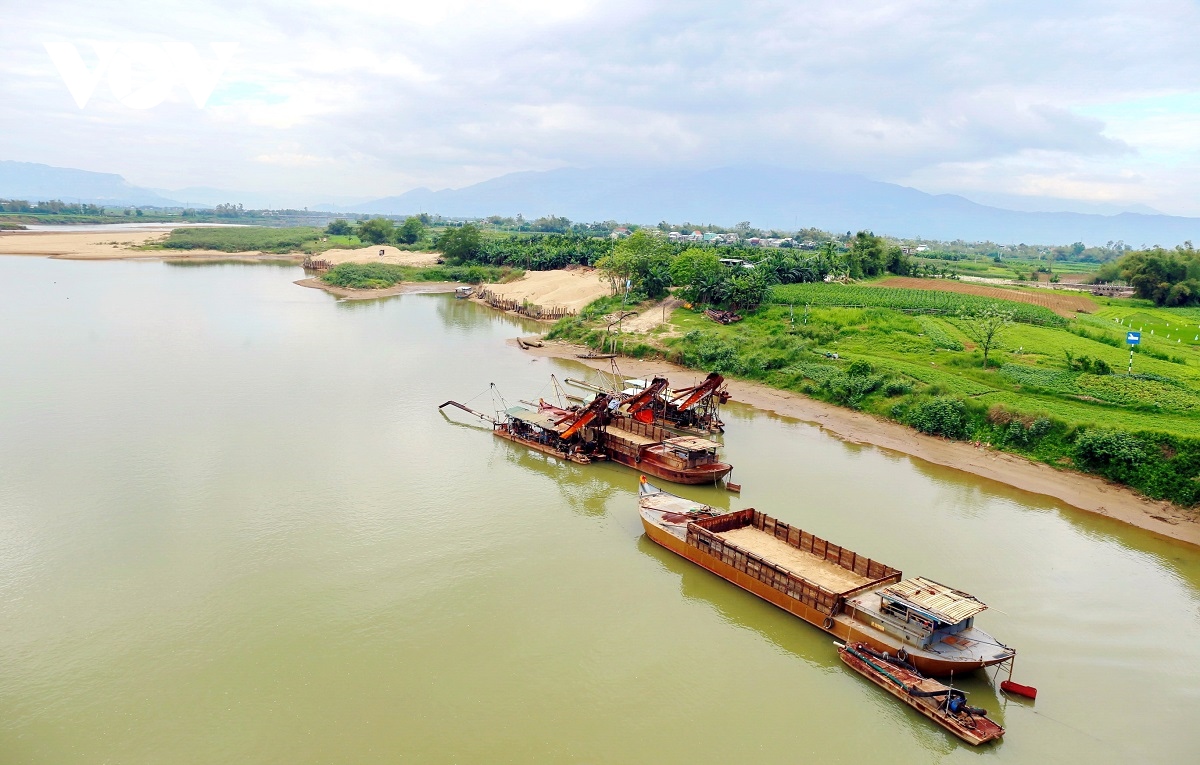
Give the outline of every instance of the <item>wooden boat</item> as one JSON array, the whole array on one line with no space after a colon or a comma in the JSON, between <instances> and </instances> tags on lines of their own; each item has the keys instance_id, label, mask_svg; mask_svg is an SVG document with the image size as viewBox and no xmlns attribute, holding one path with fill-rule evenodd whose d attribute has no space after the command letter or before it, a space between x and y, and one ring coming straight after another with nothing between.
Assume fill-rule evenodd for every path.
<instances>
[{"instance_id":1,"label":"wooden boat","mask_svg":"<svg viewBox=\"0 0 1200 765\"><path fill-rule=\"evenodd\" d=\"M660 426L640 421L632 417L617 417L601 428L603 448L609 459L671 482L683 484L715 484L732 470L732 466L719 460L717 453L720 445L710 440L693 436L676 436Z\"/></svg>"},{"instance_id":2,"label":"wooden boat","mask_svg":"<svg viewBox=\"0 0 1200 765\"><path fill-rule=\"evenodd\" d=\"M855 642L839 646L838 653L844 663L918 712L968 743L976 746L1001 738L1005 732L1004 728L988 718L985 710L969 706L964 692L922 675L910 665L892 656L878 652L865 642Z\"/></svg>"},{"instance_id":3,"label":"wooden boat","mask_svg":"<svg viewBox=\"0 0 1200 765\"><path fill-rule=\"evenodd\" d=\"M901 571L846 549L750 508L729 513L667 493L649 484L643 477L639 495L640 514L648 538L844 641L865 643L878 651L898 656L926 675L941 676L1012 661L1016 652L974 625L974 617L987 606L970 595L923 578L904 579Z\"/></svg>"},{"instance_id":4,"label":"wooden boat","mask_svg":"<svg viewBox=\"0 0 1200 765\"><path fill-rule=\"evenodd\" d=\"M732 470L732 466L718 459L719 444L703 438L675 435L660 426L644 421L641 415L651 413L641 405L656 396L656 392L667 383L665 379L656 378L654 385L632 400L620 402L606 395L597 396L606 402L604 415L582 433L583 439L596 444L594 452L603 453L607 459L672 482L690 485L716 483ZM565 409L540 401L539 411L551 413L556 419L566 421L581 409Z\"/></svg>"},{"instance_id":5,"label":"wooden boat","mask_svg":"<svg viewBox=\"0 0 1200 765\"><path fill-rule=\"evenodd\" d=\"M462 285L455 288L455 299L465 299L470 297L473 293L474 288L470 285Z\"/></svg>"}]
</instances>

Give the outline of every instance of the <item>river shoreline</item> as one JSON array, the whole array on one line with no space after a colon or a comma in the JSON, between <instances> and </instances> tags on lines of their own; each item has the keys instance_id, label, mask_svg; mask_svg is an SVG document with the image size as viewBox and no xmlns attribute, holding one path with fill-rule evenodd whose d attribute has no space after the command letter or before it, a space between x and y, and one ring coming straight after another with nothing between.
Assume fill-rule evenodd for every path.
<instances>
[{"instance_id":1,"label":"river shoreline","mask_svg":"<svg viewBox=\"0 0 1200 765\"><path fill-rule=\"evenodd\" d=\"M766 411L814 424L847 443L869 445L991 480L1025 491L1051 497L1075 508L1112 518L1166 538L1200 547L1200 519L1195 512L1141 496L1130 489L1094 476L1059 469L1005 452L925 435L903 425L754 382L730 379L728 385L735 401ZM0 236L0 254L82 260L238 261L243 262L279 261L302 262L303 254L232 253L213 251L132 250L162 232L104 232L108 240L96 241L97 233L8 232ZM512 289L525 289L525 299L559 298L564 303L590 301L600 281L591 273L586 272L531 281ZM356 290L330 286L313 277L293 282L299 286L323 290L343 300L372 300L407 294L452 292L458 284L440 282L404 283L380 290ZM525 351L532 355L575 360L597 369L607 369L606 360L590 360L577 357L591 349L552 341ZM695 371L662 360L620 359L623 371L638 378L662 371L696 375ZM419 258L427 253L386 253L397 259ZM344 251L341 259L358 260L359 251ZM566 283L575 287L568 295L559 289Z\"/></svg>"},{"instance_id":2,"label":"river shoreline","mask_svg":"<svg viewBox=\"0 0 1200 765\"><path fill-rule=\"evenodd\" d=\"M728 385L733 401L816 425L832 435L848 443L868 445L981 477L1024 491L1053 498L1077 509L1109 517L1168 539L1200 547L1200 520L1195 512L1179 508L1166 501L1148 499L1130 489L1095 476L1059 469L1010 453L922 434L904 425L750 381L728 379ZM577 361L595 369L608 371L608 361L579 358L589 348L547 340L542 347L530 347L524 351L531 355ZM620 357L622 372L634 377L646 377L658 373L699 374L695 371L663 360L648 360Z\"/></svg>"},{"instance_id":3,"label":"river shoreline","mask_svg":"<svg viewBox=\"0 0 1200 765\"><path fill-rule=\"evenodd\" d=\"M342 299L353 300L363 300L380 299L402 294L437 294L452 293L460 284L456 282L403 282L388 288L374 289L355 289L339 287L325 283L319 278L306 278L292 283L303 287L319 289Z\"/></svg>"}]
</instances>

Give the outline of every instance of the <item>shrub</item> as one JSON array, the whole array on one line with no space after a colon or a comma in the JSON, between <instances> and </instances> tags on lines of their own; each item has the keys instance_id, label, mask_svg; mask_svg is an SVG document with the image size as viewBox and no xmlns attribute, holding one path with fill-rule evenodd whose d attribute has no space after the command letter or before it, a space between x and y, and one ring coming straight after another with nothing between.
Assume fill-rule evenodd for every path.
<instances>
[{"instance_id":1,"label":"shrub","mask_svg":"<svg viewBox=\"0 0 1200 765\"><path fill-rule=\"evenodd\" d=\"M909 408L906 414L906 423L926 434L943 436L948 438L961 439L965 438L967 431L967 419L966 406L962 400L947 396L924 400Z\"/></svg>"}]
</instances>

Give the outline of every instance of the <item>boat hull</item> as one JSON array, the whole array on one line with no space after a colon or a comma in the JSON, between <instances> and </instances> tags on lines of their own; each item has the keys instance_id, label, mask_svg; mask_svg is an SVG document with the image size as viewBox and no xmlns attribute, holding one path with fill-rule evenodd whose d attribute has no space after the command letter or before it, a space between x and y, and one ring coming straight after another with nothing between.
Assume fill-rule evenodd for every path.
<instances>
[{"instance_id":1,"label":"boat hull","mask_svg":"<svg viewBox=\"0 0 1200 765\"><path fill-rule=\"evenodd\" d=\"M718 558L688 544L668 531L656 525L642 514L642 522L646 534L652 541L706 569L720 577L846 642L853 641L867 643L878 651L895 654L907 646L899 642L886 640L881 633L844 614L831 615L794 598L737 569ZM909 650L907 659L924 674L938 676L965 672L999 663L1004 660L981 660L959 661L926 655L922 651Z\"/></svg>"},{"instance_id":2,"label":"boat hull","mask_svg":"<svg viewBox=\"0 0 1200 765\"><path fill-rule=\"evenodd\" d=\"M714 463L693 468L679 469L664 465L655 460L652 454L643 453L641 459L637 460L623 453L614 450L608 453L609 459L639 471L674 483L688 485L715 484L732 470L732 466L724 463Z\"/></svg>"},{"instance_id":3,"label":"boat hull","mask_svg":"<svg viewBox=\"0 0 1200 765\"><path fill-rule=\"evenodd\" d=\"M585 455L570 453L565 453L561 450L548 445L525 439L515 435L501 428L492 430L495 436L557 458L581 464L590 464L593 460Z\"/></svg>"}]
</instances>

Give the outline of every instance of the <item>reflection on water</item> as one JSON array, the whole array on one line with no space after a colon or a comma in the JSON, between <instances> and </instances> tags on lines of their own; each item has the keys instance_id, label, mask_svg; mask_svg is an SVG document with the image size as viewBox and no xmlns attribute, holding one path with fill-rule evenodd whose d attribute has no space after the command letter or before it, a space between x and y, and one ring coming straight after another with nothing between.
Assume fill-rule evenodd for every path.
<instances>
[{"instance_id":1,"label":"reflection on water","mask_svg":"<svg viewBox=\"0 0 1200 765\"><path fill-rule=\"evenodd\" d=\"M292 285L303 271L244 264L181 268L159 264L0 258L0 326L25 328L1 336L0 386L0 625L0 762L64 764L90 762L722 762L888 762L969 761L980 755L1013 762L1183 762L1194 758L1200 682L1200 557L1196 551L1030 495L873 448L843 444L809 425L731 405L724 442L744 492L736 497L712 487L678 487L682 495L723 508L754 507L892 565L966 589L992 605L979 624L1020 650L1015 679L1040 688L1034 706L999 699L986 675L957 679L1010 730L1003 745L980 751L959 743L840 665L828 636L644 539L636 508L637 472L613 465L577 466L530 452L435 407L450 398L489 412L492 382L512 401L537 398L551 375L584 377L575 362L530 358L504 342L540 327L446 295L409 295L358 304Z\"/></svg>"}]
</instances>

